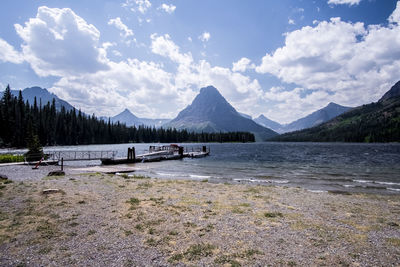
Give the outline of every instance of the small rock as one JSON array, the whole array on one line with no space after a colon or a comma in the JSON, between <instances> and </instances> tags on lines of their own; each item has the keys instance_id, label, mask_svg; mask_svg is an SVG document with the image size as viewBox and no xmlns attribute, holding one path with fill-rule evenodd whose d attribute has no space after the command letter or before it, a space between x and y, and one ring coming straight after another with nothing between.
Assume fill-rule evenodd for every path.
<instances>
[{"instance_id":1,"label":"small rock","mask_svg":"<svg viewBox=\"0 0 400 267\"><path fill-rule=\"evenodd\" d=\"M0 174L0 180L8 180L8 177L6 175Z\"/></svg>"},{"instance_id":2,"label":"small rock","mask_svg":"<svg viewBox=\"0 0 400 267\"><path fill-rule=\"evenodd\" d=\"M388 222L389 227L390 226L397 227L400 225L395 222Z\"/></svg>"},{"instance_id":3,"label":"small rock","mask_svg":"<svg viewBox=\"0 0 400 267\"><path fill-rule=\"evenodd\" d=\"M58 171L52 171L48 173L48 176L64 176L65 174L65 172L60 170L56 170Z\"/></svg>"},{"instance_id":4,"label":"small rock","mask_svg":"<svg viewBox=\"0 0 400 267\"><path fill-rule=\"evenodd\" d=\"M48 194L59 193L63 192L59 189L44 189L42 192L42 194Z\"/></svg>"}]
</instances>

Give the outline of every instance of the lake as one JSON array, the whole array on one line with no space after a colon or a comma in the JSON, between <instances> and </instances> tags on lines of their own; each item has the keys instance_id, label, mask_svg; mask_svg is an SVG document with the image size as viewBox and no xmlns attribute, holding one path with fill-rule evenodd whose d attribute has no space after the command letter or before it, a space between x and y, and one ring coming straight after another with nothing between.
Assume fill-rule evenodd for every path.
<instances>
[{"instance_id":1,"label":"lake","mask_svg":"<svg viewBox=\"0 0 400 267\"><path fill-rule=\"evenodd\" d=\"M400 144L369 144L347 143L288 143L266 142L264 143L214 143L205 145L210 147L211 153L209 157L196 159L184 158L186 159L149 163L136 163L135 167L139 169L136 173L154 177L169 179L180 179L207 180L211 182L224 182L302 187L315 192L334 190L352 192L359 192L387 194L400 194ZM137 154L144 153L150 145L161 145L159 144L117 144L115 145L101 145L46 147L44 150L116 150L118 157L125 157L127 153L127 148L134 146ZM203 144L182 144L186 147L197 147ZM71 162L70 165L76 165L78 162ZM92 162L89 164L98 164L101 162Z\"/></svg>"}]
</instances>

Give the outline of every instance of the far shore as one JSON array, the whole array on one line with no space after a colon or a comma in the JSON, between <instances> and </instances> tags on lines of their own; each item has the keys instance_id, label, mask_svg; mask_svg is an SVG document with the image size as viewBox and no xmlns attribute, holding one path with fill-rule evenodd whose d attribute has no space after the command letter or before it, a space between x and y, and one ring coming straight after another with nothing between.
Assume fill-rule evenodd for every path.
<instances>
[{"instance_id":1,"label":"far shore","mask_svg":"<svg viewBox=\"0 0 400 267\"><path fill-rule=\"evenodd\" d=\"M60 168L56 166L44 166L35 171L28 166L16 166L0 167L0 174L9 176L8 180L0 180L0 266L7 266L163 266L396 266L400 265L400 195L314 193L298 188L252 185L215 184L207 181L171 180L155 179L138 175L112 174L79 171L66 167L66 176L47 176L48 172Z\"/></svg>"}]
</instances>

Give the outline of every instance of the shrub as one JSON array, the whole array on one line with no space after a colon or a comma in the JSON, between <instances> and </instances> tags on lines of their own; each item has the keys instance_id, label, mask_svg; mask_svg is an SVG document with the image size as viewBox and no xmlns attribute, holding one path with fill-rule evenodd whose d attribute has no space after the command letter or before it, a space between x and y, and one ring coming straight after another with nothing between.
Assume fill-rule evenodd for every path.
<instances>
[{"instance_id":1,"label":"shrub","mask_svg":"<svg viewBox=\"0 0 400 267\"><path fill-rule=\"evenodd\" d=\"M38 161L43 157L44 157L43 149L40 143L39 139L37 135L31 135L28 141L28 151L25 155L27 161Z\"/></svg>"},{"instance_id":2,"label":"shrub","mask_svg":"<svg viewBox=\"0 0 400 267\"><path fill-rule=\"evenodd\" d=\"M15 155L7 154L3 154L1 155L0 156L0 163L4 163L17 162L23 162L24 160L24 156L22 155Z\"/></svg>"}]
</instances>

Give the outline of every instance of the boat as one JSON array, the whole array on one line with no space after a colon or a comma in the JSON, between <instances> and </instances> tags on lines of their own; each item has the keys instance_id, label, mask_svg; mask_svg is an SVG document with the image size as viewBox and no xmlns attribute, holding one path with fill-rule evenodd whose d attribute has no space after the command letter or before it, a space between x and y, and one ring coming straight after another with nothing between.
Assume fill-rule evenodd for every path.
<instances>
[{"instance_id":1,"label":"boat","mask_svg":"<svg viewBox=\"0 0 400 267\"><path fill-rule=\"evenodd\" d=\"M101 159L102 164L106 165L117 164L131 163L140 162L156 162L164 160L176 160L181 159L186 157L193 158L201 158L209 155L210 149L205 146L198 148L191 147L190 149L176 144L170 144L172 145L153 146L149 146L148 153L141 154L136 156L134 147L128 149L128 158L123 158Z\"/></svg>"}]
</instances>

